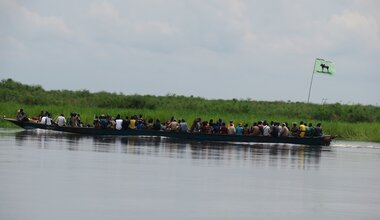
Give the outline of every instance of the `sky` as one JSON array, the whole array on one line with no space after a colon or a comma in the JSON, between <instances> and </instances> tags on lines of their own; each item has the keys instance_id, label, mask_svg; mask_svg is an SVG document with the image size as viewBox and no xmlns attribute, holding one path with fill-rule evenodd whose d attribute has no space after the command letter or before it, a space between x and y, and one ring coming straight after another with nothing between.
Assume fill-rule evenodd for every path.
<instances>
[{"instance_id":1,"label":"sky","mask_svg":"<svg viewBox=\"0 0 380 220\"><path fill-rule=\"evenodd\" d=\"M190 0L115 0L111 1L73 0L58 1L54 0L0 0L0 79L10 78L26 84L40 85L47 90L58 89L104 91L127 94L162 95L172 94L203 97L209 99L247 99L265 101L280 101L307 102L315 58L321 58L335 62L336 75L315 74L309 102L318 103L366 104L380 105L380 96L378 90L380 83L380 0L322 0L316 1L294 0Z\"/></svg>"}]
</instances>

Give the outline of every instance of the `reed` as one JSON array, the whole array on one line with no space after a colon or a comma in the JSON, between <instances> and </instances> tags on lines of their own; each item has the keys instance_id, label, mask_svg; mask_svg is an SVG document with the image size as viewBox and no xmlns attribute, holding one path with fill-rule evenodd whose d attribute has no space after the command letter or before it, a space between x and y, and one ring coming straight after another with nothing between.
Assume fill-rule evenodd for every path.
<instances>
[{"instance_id":1,"label":"reed","mask_svg":"<svg viewBox=\"0 0 380 220\"><path fill-rule=\"evenodd\" d=\"M82 121L86 123L91 124L94 118L94 115L107 114L114 116L120 113L122 117L141 114L147 119L159 119L164 122L173 116L178 119L184 119L190 123L196 118L200 117L204 120L217 119L221 118L225 121L233 120L235 123L248 124L250 125L254 122L261 120L284 122L288 122L290 124L302 120L308 123L313 123L314 127L317 122L321 122L325 133L330 134L337 135L338 139L364 141L369 141L380 142L380 123L371 122L359 123L324 121L320 121L286 117L277 117L266 115L237 114L222 112L218 113L187 110L169 111L162 109L153 110L147 109L133 109L111 108L103 108L79 106L72 107L74 106L36 105L22 105L18 103L10 102L5 103L0 103L1 115L9 117L14 117L17 110L22 107L28 114L29 116L38 115L42 111L48 111L52 114L53 118L62 113L68 116L70 112L75 112L80 113ZM14 125L3 120L0 120L0 127L15 127Z\"/></svg>"}]
</instances>

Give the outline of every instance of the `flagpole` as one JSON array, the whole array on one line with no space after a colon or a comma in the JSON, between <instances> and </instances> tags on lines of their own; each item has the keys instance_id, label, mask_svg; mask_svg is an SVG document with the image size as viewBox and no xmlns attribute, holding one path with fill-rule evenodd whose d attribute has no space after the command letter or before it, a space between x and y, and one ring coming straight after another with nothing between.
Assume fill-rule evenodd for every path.
<instances>
[{"instance_id":1,"label":"flagpole","mask_svg":"<svg viewBox=\"0 0 380 220\"><path fill-rule=\"evenodd\" d=\"M309 89L308 98L308 102L306 103L309 103L311 91L313 79L315 71L315 68L316 62L314 62L313 72L312 75Z\"/></svg>"}]
</instances>

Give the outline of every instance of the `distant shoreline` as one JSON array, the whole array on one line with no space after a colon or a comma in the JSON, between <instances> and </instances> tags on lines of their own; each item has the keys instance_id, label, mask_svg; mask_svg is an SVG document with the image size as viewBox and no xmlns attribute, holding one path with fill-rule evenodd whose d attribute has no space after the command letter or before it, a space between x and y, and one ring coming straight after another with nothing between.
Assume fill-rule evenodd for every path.
<instances>
[{"instance_id":1,"label":"distant shoreline","mask_svg":"<svg viewBox=\"0 0 380 220\"><path fill-rule=\"evenodd\" d=\"M114 117L119 113L122 117L143 114L146 120L150 118L165 121L173 116L178 119L185 119L189 124L196 118L200 117L205 121L222 119L226 121L232 120L237 123L248 124L262 120L290 123L303 121L314 125L321 122L325 134L337 135L339 139L348 140L380 142L380 107L359 105L326 104L322 105L297 102L270 102L250 100L208 100L203 98L179 96L173 94L165 96L137 95L125 95L105 92L91 93L85 90L81 91L58 90L46 91L40 86L21 84L10 79L0 81L0 115L14 118L18 109L23 108L27 113L29 117L39 115L41 111L49 111L54 118L63 112L67 118L71 112L79 113L83 122L92 124L95 115L108 114ZM0 119L0 127L11 127L13 126Z\"/></svg>"},{"instance_id":2,"label":"distant shoreline","mask_svg":"<svg viewBox=\"0 0 380 220\"><path fill-rule=\"evenodd\" d=\"M94 116L104 113L114 116L120 113L123 118L127 115L142 114L146 120L159 118L161 121L165 121L173 116L179 119L185 119L190 125L195 117L201 117L203 121L212 119L216 120L220 117L224 120L234 120L235 123L239 123L252 125L253 121L261 120L263 118L268 118L268 122L272 120L291 123L294 122L300 122L292 118L278 117L259 117L260 119L254 118L247 114L232 115L228 113L218 114L218 117L212 113L195 114L191 112L175 111L159 110L151 111L153 110L140 109L118 109L116 108L110 109L87 107L75 107L71 108L67 106L35 105L22 105L23 109L27 112L29 117L38 115L40 113L41 109L49 111L53 116L53 118L57 117L60 113L64 113L66 117L73 111L69 109L73 109L81 115L81 120L86 124L92 124ZM323 129L325 134L337 135L337 140L342 140L380 142L380 123L371 122L355 123L341 122L321 121ZM14 118L17 110L21 105L16 103L0 103L1 115ZM15 126L3 120L0 120L0 128L15 128ZM315 127L317 121L313 120L308 120L307 123L312 122Z\"/></svg>"}]
</instances>

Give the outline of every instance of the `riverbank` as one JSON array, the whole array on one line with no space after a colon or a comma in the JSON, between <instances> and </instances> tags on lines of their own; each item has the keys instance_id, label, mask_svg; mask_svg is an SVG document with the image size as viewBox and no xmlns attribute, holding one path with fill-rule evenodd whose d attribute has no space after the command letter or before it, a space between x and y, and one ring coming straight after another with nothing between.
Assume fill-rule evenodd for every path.
<instances>
[{"instance_id":1,"label":"riverbank","mask_svg":"<svg viewBox=\"0 0 380 220\"><path fill-rule=\"evenodd\" d=\"M279 117L264 115L257 116L249 114L220 113L200 112L190 110L186 111L182 110L174 111L173 110L169 111L164 109L158 110L140 109L102 108L70 106L38 105L22 105L18 103L9 103L0 103L1 115L8 117L15 117L15 111L20 108L22 108L27 112L29 117L38 115L41 110L50 112L55 117L62 113L67 117L70 112L75 112L80 113L82 121L86 124L91 124L95 115L106 114L114 116L120 113L122 117L134 115L142 114L146 120L159 118L161 121L165 121L169 119L173 116L178 119L184 119L190 124L195 118L200 117L205 120L222 118L225 121L232 120L236 123L248 124L250 125L254 122L260 120L275 121L292 123L293 122L305 121L314 125L321 121L324 133L328 134L337 135L337 139L344 140L367 141L380 142L380 123L370 122L357 123L341 122L308 120L301 118ZM0 127L5 128L14 128L14 125L3 120L0 120Z\"/></svg>"},{"instance_id":2,"label":"riverbank","mask_svg":"<svg viewBox=\"0 0 380 220\"><path fill-rule=\"evenodd\" d=\"M123 117L142 114L146 120L153 119L167 120L173 116L178 119L184 119L190 124L196 118L200 117L204 120L217 119L221 118L225 121L232 120L236 123L249 124L262 120L293 123L303 121L315 125L321 121L325 134L337 135L338 139L362 141L369 141L380 142L380 107L368 105L344 105L339 103L329 104L319 104L285 101L259 101L248 99L234 99L230 100L216 99L208 99L190 96L189 97L170 94L164 96L142 95L125 95L120 93L98 92L92 93L86 90L79 91L59 90L45 90L39 85L27 85L8 79L0 81L0 116L15 117L16 111L22 107L28 113L29 117L39 115L41 111L49 111L55 117L62 113L67 117L72 112L79 113L83 122L92 124L95 115L106 114L113 116L119 114ZM0 127L12 127L12 125L0 119Z\"/></svg>"}]
</instances>

